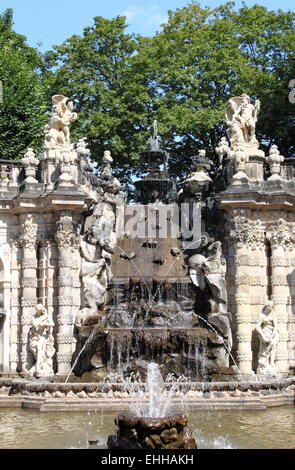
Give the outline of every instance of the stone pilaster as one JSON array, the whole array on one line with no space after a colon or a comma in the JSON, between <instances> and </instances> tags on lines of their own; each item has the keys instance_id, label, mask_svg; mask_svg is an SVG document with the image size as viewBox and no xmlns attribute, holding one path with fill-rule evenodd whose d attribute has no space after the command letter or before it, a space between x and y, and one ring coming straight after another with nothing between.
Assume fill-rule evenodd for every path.
<instances>
[{"instance_id":1,"label":"stone pilaster","mask_svg":"<svg viewBox=\"0 0 295 470\"><path fill-rule=\"evenodd\" d=\"M233 277L235 286L235 297L236 313L235 317L236 329L236 352L237 362L241 373L252 373L253 368L252 337L252 333L258 312L254 310L252 304L254 299L262 297L267 301L267 266L266 251L264 229L259 220L251 220L252 215L249 211L242 209L233 210L233 225L230 234L232 241L230 245L230 249L233 253L234 265Z\"/></svg>"},{"instance_id":2,"label":"stone pilaster","mask_svg":"<svg viewBox=\"0 0 295 470\"><path fill-rule=\"evenodd\" d=\"M25 375L29 373L29 369L32 367L33 363L32 355L29 350L29 333L32 319L36 311L37 299L37 232L38 226L32 214L20 215L22 229L22 233L20 237L20 242L22 249L21 272L21 289L22 293L21 302L21 327L20 350L21 373Z\"/></svg>"},{"instance_id":3,"label":"stone pilaster","mask_svg":"<svg viewBox=\"0 0 295 470\"><path fill-rule=\"evenodd\" d=\"M245 216L244 211L234 211L233 228L230 233L231 240L230 249L234 255L236 268L234 273L235 285L235 302L236 309L234 319L236 326L236 354L237 364L241 373L252 373L252 361L251 340L252 336L251 325L251 309L250 307L251 297L249 277L249 250L248 246L249 234L248 220Z\"/></svg>"},{"instance_id":4,"label":"stone pilaster","mask_svg":"<svg viewBox=\"0 0 295 470\"><path fill-rule=\"evenodd\" d=\"M11 244L11 262L10 266L11 272L10 309L11 313L10 318L10 352L9 356L10 368L9 372L13 374L17 373L18 369L19 361L19 351L20 329L21 306L21 302L20 300L21 296L20 281L21 273L20 266L21 252L22 250L18 242L12 239Z\"/></svg>"},{"instance_id":5,"label":"stone pilaster","mask_svg":"<svg viewBox=\"0 0 295 470\"><path fill-rule=\"evenodd\" d=\"M281 219L277 223L272 225L267 233L267 237L270 243L271 249L271 267L272 271L271 280L271 286L272 292L271 299L274 303L274 308L277 317L279 338L276 353L276 359L275 364L279 372L288 372L288 313L287 309L288 297L290 294L290 288L288 284L287 272L288 260L288 248L295 243L295 237L291 227Z\"/></svg>"},{"instance_id":6,"label":"stone pilaster","mask_svg":"<svg viewBox=\"0 0 295 470\"><path fill-rule=\"evenodd\" d=\"M73 306L73 276L72 267L73 263L72 256L77 240L77 236L74 231L72 216L71 211L61 211L58 223L58 229L55 238L58 249L58 280L57 278L58 289L57 340L57 357L58 375L64 375L69 373L71 369L71 362L75 344L74 333L74 328L75 316Z\"/></svg>"}]
</instances>

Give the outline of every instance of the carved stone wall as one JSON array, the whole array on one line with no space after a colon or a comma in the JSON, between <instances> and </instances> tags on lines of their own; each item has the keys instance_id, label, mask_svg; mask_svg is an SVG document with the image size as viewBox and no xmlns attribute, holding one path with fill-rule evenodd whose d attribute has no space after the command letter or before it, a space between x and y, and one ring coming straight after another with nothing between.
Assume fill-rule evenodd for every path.
<instances>
[{"instance_id":1,"label":"carved stone wall","mask_svg":"<svg viewBox=\"0 0 295 470\"><path fill-rule=\"evenodd\" d=\"M241 373L251 373L256 370L259 341L255 334L255 330L262 308L268 300L273 301L278 324L278 343L276 349L275 363L277 371L283 373L288 373L294 365L295 298L294 294L295 282L294 256L295 252L295 234L294 227L295 213L270 209L260 211L246 207L232 208L227 213L228 221L225 232L225 237L227 244L227 281L229 300L229 309L233 315L233 335L234 341L233 352Z\"/></svg>"}]
</instances>

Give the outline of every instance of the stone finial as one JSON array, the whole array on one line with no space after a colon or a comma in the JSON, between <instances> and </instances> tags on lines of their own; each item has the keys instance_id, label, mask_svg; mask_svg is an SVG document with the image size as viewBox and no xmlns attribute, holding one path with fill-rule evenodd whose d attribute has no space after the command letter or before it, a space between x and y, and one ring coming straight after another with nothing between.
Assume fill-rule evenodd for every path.
<instances>
[{"instance_id":1,"label":"stone finial","mask_svg":"<svg viewBox=\"0 0 295 470\"><path fill-rule=\"evenodd\" d=\"M185 188L192 194L196 194L200 193L203 189L207 188L209 184L212 180L208 174L211 165L209 161L206 157L206 151L202 149L203 150L199 150L198 155L193 157L193 163L192 168L193 172L189 176L184 182Z\"/></svg>"},{"instance_id":2,"label":"stone finial","mask_svg":"<svg viewBox=\"0 0 295 470\"><path fill-rule=\"evenodd\" d=\"M38 182L35 177L36 175L36 171L39 164L39 160L37 159L35 154L32 148L28 148L28 149L21 161L25 169L25 176L26 174L25 182L30 183L38 183Z\"/></svg>"},{"instance_id":3,"label":"stone finial","mask_svg":"<svg viewBox=\"0 0 295 470\"><path fill-rule=\"evenodd\" d=\"M89 171L93 171L94 172L97 168L98 164L91 159L91 153L89 148L88 147L87 143L86 138L82 138L77 142L76 146L76 150L78 158L79 161L80 159L80 165L84 166L84 168L86 167ZM81 162L84 161L84 163Z\"/></svg>"},{"instance_id":4,"label":"stone finial","mask_svg":"<svg viewBox=\"0 0 295 470\"><path fill-rule=\"evenodd\" d=\"M111 165L113 161L113 159L109 150L104 151L104 155L102 161L102 165L101 174L103 178L107 179L112 178L112 167Z\"/></svg>"},{"instance_id":5,"label":"stone finial","mask_svg":"<svg viewBox=\"0 0 295 470\"><path fill-rule=\"evenodd\" d=\"M266 157L266 162L269 164L270 168L271 176L267 179L270 180L281 180L280 171L281 173L281 164L284 160L284 156L280 155L277 145L272 145L270 149L270 153L268 157Z\"/></svg>"},{"instance_id":6,"label":"stone finial","mask_svg":"<svg viewBox=\"0 0 295 470\"><path fill-rule=\"evenodd\" d=\"M194 172L201 172L199 171L208 172L210 169L211 165L212 161L211 163L206 156L206 150L202 149L198 151L198 155L192 157L192 161L193 163L191 169Z\"/></svg>"},{"instance_id":7,"label":"stone finial","mask_svg":"<svg viewBox=\"0 0 295 470\"><path fill-rule=\"evenodd\" d=\"M87 146L86 138L83 138L79 140L76 145L76 150L78 154L78 156L85 157L86 157L90 156L90 151L88 147Z\"/></svg>"},{"instance_id":8,"label":"stone finial","mask_svg":"<svg viewBox=\"0 0 295 470\"><path fill-rule=\"evenodd\" d=\"M103 159L103 163L106 164L111 164L113 161L113 157L112 159L111 152L108 150L107 149L104 153Z\"/></svg>"},{"instance_id":9,"label":"stone finial","mask_svg":"<svg viewBox=\"0 0 295 470\"><path fill-rule=\"evenodd\" d=\"M218 145L215 149L216 154L218 155L219 161L219 168L223 167L222 166L224 157L229 155L230 153L230 149L226 137L222 137Z\"/></svg>"}]
</instances>

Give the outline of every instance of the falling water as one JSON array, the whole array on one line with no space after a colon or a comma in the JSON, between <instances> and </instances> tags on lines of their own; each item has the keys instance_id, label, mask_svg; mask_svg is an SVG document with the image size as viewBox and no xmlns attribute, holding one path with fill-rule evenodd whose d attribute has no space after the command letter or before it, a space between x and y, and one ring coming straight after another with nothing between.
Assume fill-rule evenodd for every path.
<instances>
[{"instance_id":1,"label":"falling water","mask_svg":"<svg viewBox=\"0 0 295 470\"><path fill-rule=\"evenodd\" d=\"M150 363L147 368L147 376L145 390L140 387L136 388L128 386L128 390L131 396L133 396L134 400L132 404L132 412L138 417L164 418L168 414L171 404L172 399L177 390L177 389L182 378L174 380L167 396L165 392L165 383L160 371L159 365L155 363ZM148 393L148 403L145 403L145 398Z\"/></svg>"},{"instance_id":2,"label":"falling water","mask_svg":"<svg viewBox=\"0 0 295 470\"><path fill-rule=\"evenodd\" d=\"M89 344L90 344L94 337L98 329L98 327L95 327L88 338L87 339L83 347L76 358L72 367L65 381L65 383L67 383L73 371L76 366L81 355L85 350L88 345Z\"/></svg>"},{"instance_id":3,"label":"falling water","mask_svg":"<svg viewBox=\"0 0 295 470\"><path fill-rule=\"evenodd\" d=\"M223 339L219 334L208 321L199 315L197 314L193 314L195 315L203 321L220 337L225 348L232 360L234 364L237 368L239 371L239 368L229 349L227 345ZM242 374L241 376L241 380L243 380Z\"/></svg>"}]
</instances>

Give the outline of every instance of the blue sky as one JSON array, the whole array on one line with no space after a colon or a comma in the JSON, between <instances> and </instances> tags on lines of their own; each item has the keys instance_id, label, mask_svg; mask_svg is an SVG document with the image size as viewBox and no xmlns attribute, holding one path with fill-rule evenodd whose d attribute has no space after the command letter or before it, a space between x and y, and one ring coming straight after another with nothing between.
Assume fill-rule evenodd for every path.
<instances>
[{"instance_id":1,"label":"blue sky","mask_svg":"<svg viewBox=\"0 0 295 470\"><path fill-rule=\"evenodd\" d=\"M129 27L128 31L145 35L151 35L160 29L160 25L166 21L168 9L174 10L188 4L189 0L52 0L48 1L40 0L0 0L0 13L11 7L14 11L14 28L17 32L26 36L29 44L34 47L38 47L42 51L50 49L52 45L61 43L73 34L82 34L84 27L91 25L94 16L102 16L109 19L119 15L127 16ZM294 0L246 0L246 5L251 6L257 3L275 11L280 8L284 10L293 9ZM207 5L211 7L218 6L224 2L220 0L199 0L202 6ZM235 5L240 6L242 2L238 0ZM43 44L38 46L38 42Z\"/></svg>"}]
</instances>

